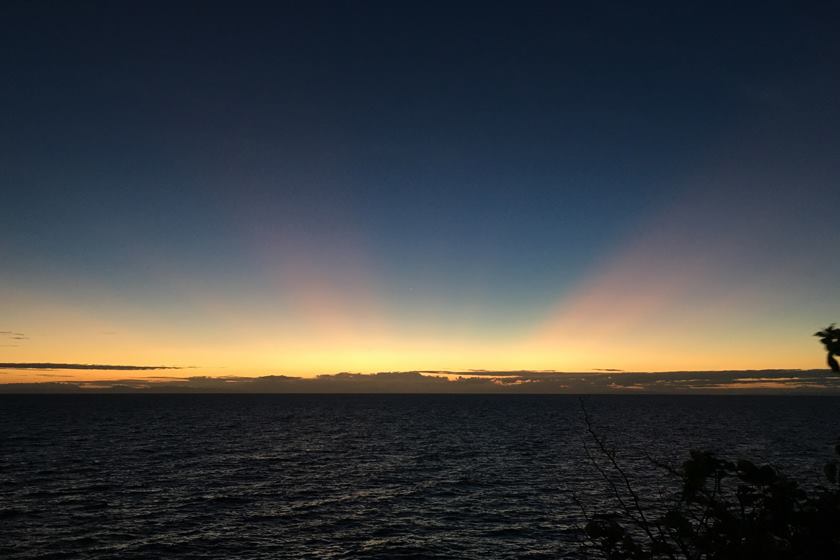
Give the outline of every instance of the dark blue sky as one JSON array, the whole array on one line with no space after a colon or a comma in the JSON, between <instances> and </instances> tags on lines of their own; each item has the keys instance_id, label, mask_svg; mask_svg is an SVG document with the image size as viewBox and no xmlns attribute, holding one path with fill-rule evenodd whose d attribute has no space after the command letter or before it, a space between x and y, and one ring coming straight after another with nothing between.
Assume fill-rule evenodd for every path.
<instances>
[{"instance_id":1,"label":"dark blue sky","mask_svg":"<svg viewBox=\"0 0 840 560\"><path fill-rule=\"evenodd\" d=\"M280 290L278 314L307 315L293 304L300 283L323 282L335 301L357 300L356 286L383 305L378 318L401 325L412 312L431 329L460 323L468 338L484 340L505 320L504 334L527 331L623 254L652 237L694 240L704 256L744 242L750 249L735 262L764 263L762 272L808 254L790 281L817 292L840 270L828 247L837 247L840 60L839 8L833 3L636 3L298 2L294 3L208 2L28 2L0 5L0 103L1 258L8 302L20 295L85 302L107 293L111 307L84 316L116 324L140 308L180 314L185 328L209 318L179 306L190 282L248 316L242 293L260 300ZM20 303L11 314L29 327L39 321ZM683 212L690 231L667 221ZM732 275L748 284L753 267Z\"/></svg>"}]
</instances>

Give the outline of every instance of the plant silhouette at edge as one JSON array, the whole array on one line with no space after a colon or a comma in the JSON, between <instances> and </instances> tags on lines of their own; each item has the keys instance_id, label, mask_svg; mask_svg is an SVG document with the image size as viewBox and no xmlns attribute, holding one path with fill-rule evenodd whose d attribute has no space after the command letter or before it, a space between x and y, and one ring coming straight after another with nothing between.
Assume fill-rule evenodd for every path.
<instances>
[{"instance_id":1,"label":"plant silhouette at edge","mask_svg":"<svg viewBox=\"0 0 840 560\"><path fill-rule=\"evenodd\" d=\"M814 336L819 337L827 352L827 362L832 371L836 373L840 373L840 365L835 357L840 356L840 328L835 327L834 322L824 329L814 334Z\"/></svg>"},{"instance_id":2,"label":"plant silhouette at edge","mask_svg":"<svg viewBox=\"0 0 840 560\"><path fill-rule=\"evenodd\" d=\"M662 469L679 484L677 492L654 499L642 499L612 450L594 428L581 400L587 432L595 446L585 446L588 457L607 486L613 506L609 511L583 512L586 517L584 549L587 554L611 560L695 559L722 560L771 560L840 558L840 460L835 459L826 464L824 472L826 484L808 492L796 481L768 465L759 465L747 460L729 461L707 451L691 451L689 458L677 469L649 458L652 467ZM836 445L835 452L840 459L840 445Z\"/></svg>"}]
</instances>

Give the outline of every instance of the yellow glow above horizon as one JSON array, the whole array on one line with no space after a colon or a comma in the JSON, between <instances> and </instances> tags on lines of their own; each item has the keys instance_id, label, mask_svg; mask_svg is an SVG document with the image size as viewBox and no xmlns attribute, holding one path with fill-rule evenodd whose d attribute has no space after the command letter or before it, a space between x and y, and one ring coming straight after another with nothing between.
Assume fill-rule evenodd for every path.
<instances>
[{"instance_id":1,"label":"yellow glow above horizon","mask_svg":"<svg viewBox=\"0 0 840 560\"><path fill-rule=\"evenodd\" d=\"M258 265L244 281L199 276L150 260L147 269L164 287L149 295L97 282L95 277L56 276L0 285L1 328L27 334L24 341L0 341L0 362L44 362L173 366L191 369L155 371L159 375L315 375L324 373L429 370L539 370L586 371L603 368L644 371L823 368L823 349L809 334L840 317L840 300L826 301L812 286L799 281L814 263L756 261L754 247L773 227L772 222L746 221L744 208L731 211L731 221L720 220L714 232L703 228L701 201L687 200L664 212L647 229L601 258L575 286L563 286L523 321L485 320L479 299L464 304L443 293L412 303L389 294L389 284L362 241L346 234L337 244L263 236L251 250ZM36 372L5 370L0 382L113 378L117 375L143 377L150 373L87 371ZM716 202L704 193L706 207L727 200L722 194Z\"/></svg>"}]
</instances>

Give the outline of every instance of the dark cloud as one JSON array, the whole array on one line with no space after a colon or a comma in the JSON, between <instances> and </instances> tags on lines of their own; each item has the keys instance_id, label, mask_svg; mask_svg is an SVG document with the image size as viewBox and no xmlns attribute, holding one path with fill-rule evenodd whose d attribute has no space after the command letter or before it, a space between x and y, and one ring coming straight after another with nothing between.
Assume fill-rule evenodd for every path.
<instances>
[{"instance_id":1,"label":"dark cloud","mask_svg":"<svg viewBox=\"0 0 840 560\"><path fill-rule=\"evenodd\" d=\"M156 370L168 370L183 369L185 368L170 366L149 366L127 365L89 364L57 363L0 363L0 369L10 369L15 370L28 369L39 370L111 370L115 371Z\"/></svg>"},{"instance_id":2,"label":"dark cloud","mask_svg":"<svg viewBox=\"0 0 840 560\"><path fill-rule=\"evenodd\" d=\"M478 369L472 369L463 371L439 370L421 370L417 373L425 374L472 376L504 377L547 376L559 374L568 375L567 373L559 372L555 370L502 370L498 371Z\"/></svg>"},{"instance_id":3,"label":"dark cloud","mask_svg":"<svg viewBox=\"0 0 840 560\"><path fill-rule=\"evenodd\" d=\"M27 340L30 338L23 333L14 331L0 331L0 338L4 338L14 340Z\"/></svg>"},{"instance_id":4,"label":"dark cloud","mask_svg":"<svg viewBox=\"0 0 840 560\"><path fill-rule=\"evenodd\" d=\"M279 375L255 377L213 376L134 378L88 381L60 381L33 383L0 384L0 393L79 393L83 392L134 393L445 393L556 394L652 393L669 394L768 394L789 393L812 394L840 394L840 376L834 376L823 370L754 370L749 371L668 372L660 373L628 372L582 372L508 371L384 372L369 374L344 372L307 378ZM138 366L107 366L128 369L163 369ZM91 369L87 366L70 369Z\"/></svg>"}]
</instances>

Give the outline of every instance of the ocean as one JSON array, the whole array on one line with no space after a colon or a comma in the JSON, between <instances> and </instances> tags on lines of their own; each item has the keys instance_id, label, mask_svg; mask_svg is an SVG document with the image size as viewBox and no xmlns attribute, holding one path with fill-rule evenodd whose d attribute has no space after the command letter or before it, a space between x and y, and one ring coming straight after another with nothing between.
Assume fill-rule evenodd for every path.
<instances>
[{"instance_id":1,"label":"ocean","mask_svg":"<svg viewBox=\"0 0 840 560\"><path fill-rule=\"evenodd\" d=\"M768 462L810 484L816 484L840 434L840 398L792 396L653 396L395 395L98 395L0 395L0 557L7 558L579 558L583 512L610 508L610 496L590 457L598 457L584 423L583 404L597 433L604 437L644 497L667 491L672 481L650 459L680 465L690 449L709 449L728 457Z\"/></svg>"}]
</instances>

